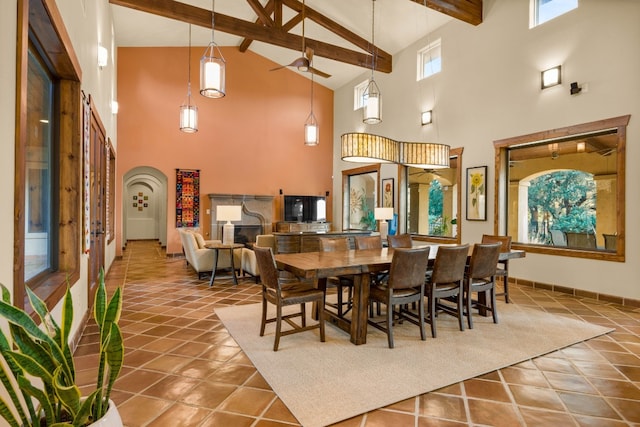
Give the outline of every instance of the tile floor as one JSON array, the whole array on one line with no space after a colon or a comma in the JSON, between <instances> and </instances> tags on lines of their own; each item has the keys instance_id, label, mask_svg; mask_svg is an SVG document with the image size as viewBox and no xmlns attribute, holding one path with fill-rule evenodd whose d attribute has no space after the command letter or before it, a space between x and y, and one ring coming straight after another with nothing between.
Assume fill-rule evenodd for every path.
<instances>
[{"instance_id":1,"label":"tile floor","mask_svg":"<svg viewBox=\"0 0 640 427\"><path fill-rule=\"evenodd\" d=\"M242 279L237 287L231 286L230 276L219 275L213 288L208 288L208 278L200 280L181 258L167 258L157 242L135 241L129 243L122 259L115 262L107 276L108 287L124 286L124 304L121 325L126 345L125 366L112 396L127 427L191 426L251 426L262 427L298 425L295 419L256 370L214 314L214 307L260 302L260 288L249 278ZM617 328L615 332L562 350L382 408L336 424L341 427L372 426L416 427L439 426L640 426L640 310L568 296L564 294L513 286L511 293L513 302ZM95 356L97 337L95 326L88 324L75 354L79 377L85 385L93 381L91 368L98 363Z\"/></svg>"}]
</instances>

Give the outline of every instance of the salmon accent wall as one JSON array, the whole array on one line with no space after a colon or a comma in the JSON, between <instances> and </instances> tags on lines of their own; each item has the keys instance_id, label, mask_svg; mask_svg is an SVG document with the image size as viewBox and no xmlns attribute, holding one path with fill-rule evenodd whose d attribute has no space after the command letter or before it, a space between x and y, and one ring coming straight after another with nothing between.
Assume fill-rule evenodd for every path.
<instances>
[{"instance_id":1,"label":"salmon accent wall","mask_svg":"<svg viewBox=\"0 0 640 427\"><path fill-rule=\"evenodd\" d=\"M333 91L316 83L314 87L314 113L320 125L320 145L306 148L303 137L304 123L310 111L311 81L288 69L270 72L277 64L249 51L241 54L236 47L222 47L226 63L226 98L210 99L199 95L199 60L206 47L193 47L191 54L191 76L192 98L199 110L197 134L186 134L179 131L179 107L186 100L187 90L188 47L167 47L163 48L118 48L117 69L119 111L117 119L118 143L116 156L117 166L116 194L117 254L121 256L123 246L122 213L123 176L132 169L141 166L155 167L168 177L167 202L167 254L181 253L181 245L175 222L175 169L201 169L201 208L200 227L206 236L209 232L209 193L274 195L274 219L280 220L280 188L286 194L323 195L332 188L333 124ZM327 214L332 212L332 198L328 198Z\"/></svg>"}]
</instances>

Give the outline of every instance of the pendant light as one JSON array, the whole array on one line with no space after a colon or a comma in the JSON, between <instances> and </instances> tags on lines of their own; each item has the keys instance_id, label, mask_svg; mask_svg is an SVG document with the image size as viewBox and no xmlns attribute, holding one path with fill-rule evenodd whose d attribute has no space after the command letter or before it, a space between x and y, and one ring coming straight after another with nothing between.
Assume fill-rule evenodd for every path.
<instances>
[{"instance_id":1,"label":"pendant light","mask_svg":"<svg viewBox=\"0 0 640 427\"><path fill-rule=\"evenodd\" d=\"M188 73L188 90L186 103L183 103L180 108L180 131L187 133L194 133L198 131L198 109L196 105L192 103L191 96L191 84L190 80L191 74L191 23L189 27Z\"/></svg>"},{"instance_id":2,"label":"pendant light","mask_svg":"<svg viewBox=\"0 0 640 427\"><path fill-rule=\"evenodd\" d=\"M381 96L380 91L374 79L375 59L377 55L375 45L374 33L375 17L375 0L372 0L372 28L371 51L372 62L371 77L370 81L363 94L365 104L363 110L363 122L367 124L376 124L381 122Z\"/></svg>"},{"instance_id":3,"label":"pendant light","mask_svg":"<svg viewBox=\"0 0 640 427\"><path fill-rule=\"evenodd\" d=\"M225 61L218 45L214 42L215 20L215 0L212 0L211 40L200 61L200 94L209 98L221 98L225 96ZM216 57L216 49L218 55Z\"/></svg>"},{"instance_id":4,"label":"pendant light","mask_svg":"<svg viewBox=\"0 0 640 427\"><path fill-rule=\"evenodd\" d=\"M319 142L319 129L317 121L313 112L314 79L312 72L311 75L311 104L310 113L305 122L304 128L305 130L305 145L310 146L317 146Z\"/></svg>"}]
</instances>

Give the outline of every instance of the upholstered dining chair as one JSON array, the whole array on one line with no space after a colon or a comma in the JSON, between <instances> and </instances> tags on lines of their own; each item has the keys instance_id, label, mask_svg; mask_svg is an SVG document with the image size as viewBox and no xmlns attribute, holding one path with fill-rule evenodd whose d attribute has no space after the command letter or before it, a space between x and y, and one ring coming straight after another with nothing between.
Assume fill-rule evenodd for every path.
<instances>
[{"instance_id":1,"label":"upholstered dining chair","mask_svg":"<svg viewBox=\"0 0 640 427\"><path fill-rule=\"evenodd\" d=\"M332 304L328 303L328 305L336 309L338 317L343 317L352 308L353 278L352 276L339 276L337 277L329 277L327 280L327 285L332 285L336 287L337 293L337 304ZM345 251L350 249L349 237L344 237L328 238L318 238L320 252ZM345 287L347 290L347 302L343 301L343 295ZM347 308L343 311L343 307Z\"/></svg>"},{"instance_id":2,"label":"upholstered dining chair","mask_svg":"<svg viewBox=\"0 0 640 427\"><path fill-rule=\"evenodd\" d=\"M449 246L440 246L436 255L433 270L431 275L427 280L425 291L428 309L427 321L430 323L432 335L436 339L436 319L438 311L443 311L458 318L460 330L463 331L464 327L463 319L464 315L463 302L463 284L469 248L468 244L463 245ZM445 298L450 298L455 300L455 306L441 302L440 300Z\"/></svg>"},{"instance_id":3,"label":"upholstered dining chair","mask_svg":"<svg viewBox=\"0 0 640 427\"><path fill-rule=\"evenodd\" d=\"M412 239L410 234L404 233L406 234L394 235L388 235L387 238L389 248L412 248Z\"/></svg>"},{"instance_id":4,"label":"upholstered dining chair","mask_svg":"<svg viewBox=\"0 0 640 427\"><path fill-rule=\"evenodd\" d=\"M320 341L325 342L325 327L323 310L318 310L318 322L312 325L306 325L306 302L316 302L319 307L324 307L325 293L309 284L301 282L281 283L279 278L271 247L261 247L255 246L254 250L260 273L262 288L262 316L260 332L260 336L264 336L265 327L267 323L276 322L276 328L273 351L278 351L280 337L314 329L320 329ZM284 306L300 304L300 311L285 315L282 312ZM267 318L267 302L276 305L276 317ZM282 332L282 324L283 320L294 328ZM299 326L291 318L301 317Z\"/></svg>"},{"instance_id":5,"label":"upholstered dining chair","mask_svg":"<svg viewBox=\"0 0 640 427\"><path fill-rule=\"evenodd\" d=\"M355 250L374 249L380 249L383 247L382 240L380 235L373 235L369 236L355 236Z\"/></svg>"},{"instance_id":6,"label":"upholstered dining chair","mask_svg":"<svg viewBox=\"0 0 640 427\"><path fill-rule=\"evenodd\" d=\"M412 249L408 248L399 248L394 251L388 278L383 284L373 285L370 290L370 300L386 304L386 327L370 319L369 324L387 333L389 348L394 348L393 330L394 314L400 320L405 319L420 327L421 340L426 340L424 320L424 288L425 284L424 277L428 262L430 247ZM416 319L406 308L410 302L420 302L418 306L419 312ZM397 306L397 311L394 311L394 306Z\"/></svg>"},{"instance_id":7,"label":"upholstered dining chair","mask_svg":"<svg viewBox=\"0 0 640 427\"><path fill-rule=\"evenodd\" d=\"M495 294L497 296L503 296L504 294L506 304L510 302L509 291L509 264L508 260L498 261L496 275L503 278L503 292ZM482 237L482 243L501 243L501 252L509 252L511 249L511 244L512 240L511 236L488 235L484 234Z\"/></svg>"},{"instance_id":8,"label":"upholstered dining chair","mask_svg":"<svg viewBox=\"0 0 640 427\"><path fill-rule=\"evenodd\" d=\"M470 262L465 277L463 288L463 295L466 315L469 329L473 329L472 311L472 307L481 308L492 311L493 323L498 323L495 284L496 270L501 248L501 242L486 244L478 244L474 245ZM472 300L473 293L479 293L484 291L485 295L484 303L479 300ZM488 291L490 298L485 298Z\"/></svg>"}]
</instances>

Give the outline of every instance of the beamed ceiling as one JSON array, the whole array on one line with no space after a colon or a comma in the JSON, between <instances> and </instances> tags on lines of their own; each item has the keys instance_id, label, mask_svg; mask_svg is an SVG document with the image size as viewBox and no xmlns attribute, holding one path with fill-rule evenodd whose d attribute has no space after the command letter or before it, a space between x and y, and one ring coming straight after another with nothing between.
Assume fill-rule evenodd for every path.
<instances>
[{"instance_id":1,"label":"beamed ceiling","mask_svg":"<svg viewBox=\"0 0 640 427\"><path fill-rule=\"evenodd\" d=\"M392 69L392 54L382 48L378 40L385 30L396 33L398 38L402 38L402 34L394 30L393 25L417 25L411 16L395 16L393 12L405 11L410 3L415 3L472 25L482 24L482 0L393 0L386 0L389 13L384 10L380 11L382 0L376 1L376 17L378 37L375 45L371 46L371 1L342 0L325 4L316 1L317 8L325 7L332 16L314 9L313 1L307 0L303 11L303 3L299 0L234 0L234 4L227 6L228 10L244 16L240 17L220 12L224 8L216 6L215 21L215 31L239 37L238 49L243 53L257 42L290 50L300 53L303 45L300 28L303 16L308 29L311 25L322 27L323 33L315 32L316 38L307 31L304 45L313 50L314 58L321 57L344 64L390 73ZM171 0L109 0L113 5L180 22L187 23L210 30L212 21L211 9L203 7L207 2L196 0L175 1ZM116 32L120 31L118 23L123 13L114 13ZM407 3L403 5L389 5L387 1ZM140 31L144 30L145 23L138 19ZM242 7L253 12L239 14ZM253 20L246 19L253 13ZM352 9L358 3L359 10ZM360 18L353 15L362 14Z\"/></svg>"}]
</instances>

